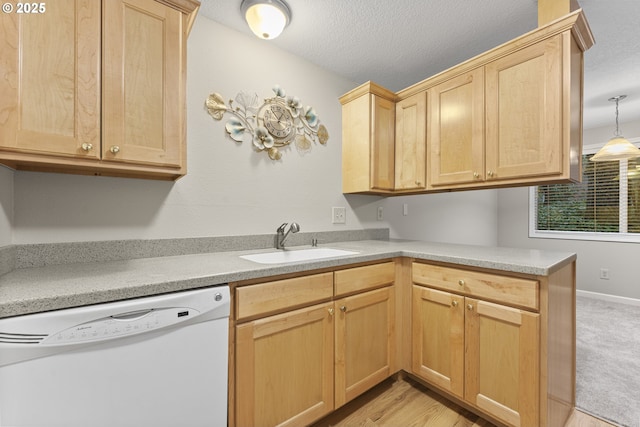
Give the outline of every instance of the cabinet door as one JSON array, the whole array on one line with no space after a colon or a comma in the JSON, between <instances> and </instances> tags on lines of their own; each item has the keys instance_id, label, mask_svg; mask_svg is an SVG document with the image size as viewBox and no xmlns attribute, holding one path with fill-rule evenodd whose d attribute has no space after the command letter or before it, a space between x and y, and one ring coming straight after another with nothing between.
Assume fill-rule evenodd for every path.
<instances>
[{"instance_id":1,"label":"cabinet door","mask_svg":"<svg viewBox=\"0 0 640 427\"><path fill-rule=\"evenodd\" d=\"M539 426L539 314L477 300L466 297L465 342L465 399L500 420L514 426L531 427Z\"/></svg>"},{"instance_id":2,"label":"cabinet door","mask_svg":"<svg viewBox=\"0 0 640 427\"><path fill-rule=\"evenodd\" d=\"M430 130L429 141L429 169L430 185L435 186L482 181L484 177L484 70L480 68L446 81L434 87L429 90L430 108L429 126Z\"/></svg>"},{"instance_id":3,"label":"cabinet door","mask_svg":"<svg viewBox=\"0 0 640 427\"><path fill-rule=\"evenodd\" d=\"M393 190L394 186L394 163L395 147L394 143L395 131L395 106L394 102L390 101L371 94L372 99L371 126L371 189Z\"/></svg>"},{"instance_id":4,"label":"cabinet door","mask_svg":"<svg viewBox=\"0 0 640 427\"><path fill-rule=\"evenodd\" d=\"M154 0L112 0L103 2L103 20L104 24L103 45L103 134L102 155L105 160L178 167L182 165L184 137L184 88L182 75L183 64L186 59L184 53L184 37L181 12Z\"/></svg>"},{"instance_id":5,"label":"cabinet door","mask_svg":"<svg viewBox=\"0 0 640 427\"><path fill-rule=\"evenodd\" d=\"M414 285L412 291L412 370L414 374L431 383L463 399L464 380L464 297Z\"/></svg>"},{"instance_id":6,"label":"cabinet door","mask_svg":"<svg viewBox=\"0 0 640 427\"><path fill-rule=\"evenodd\" d=\"M371 103L374 97L368 93L342 103L342 192L347 193L365 192L371 190L371 170L372 164L370 160L371 146Z\"/></svg>"},{"instance_id":7,"label":"cabinet door","mask_svg":"<svg viewBox=\"0 0 640 427\"><path fill-rule=\"evenodd\" d=\"M340 299L335 302L336 312L335 347L335 407L339 407L390 376L392 372L395 336L394 307L393 287L384 288Z\"/></svg>"},{"instance_id":8,"label":"cabinet door","mask_svg":"<svg viewBox=\"0 0 640 427\"><path fill-rule=\"evenodd\" d=\"M563 114L562 49L562 34L541 42L490 63L485 67L486 79L486 123L487 127L486 158L487 179L491 180L557 174L562 173Z\"/></svg>"},{"instance_id":9,"label":"cabinet door","mask_svg":"<svg viewBox=\"0 0 640 427\"><path fill-rule=\"evenodd\" d=\"M395 189L399 190L416 189L424 189L426 185L426 178L425 174L426 160L425 156L426 148L427 107L426 109L427 97L426 92L422 92L400 101L396 105L396 113L395 162Z\"/></svg>"},{"instance_id":10,"label":"cabinet door","mask_svg":"<svg viewBox=\"0 0 640 427\"><path fill-rule=\"evenodd\" d=\"M236 425L241 426L292 426L307 425L333 410L334 385L333 376L334 355L333 334L333 303L326 303L242 324L236 327Z\"/></svg>"},{"instance_id":11,"label":"cabinet door","mask_svg":"<svg viewBox=\"0 0 640 427\"><path fill-rule=\"evenodd\" d=\"M44 13L34 14L0 13L0 51L2 59L0 63L0 150L26 153L59 155L68 157L99 158L100 93L100 3L94 0L58 0L46 3Z\"/></svg>"}]
</instances>

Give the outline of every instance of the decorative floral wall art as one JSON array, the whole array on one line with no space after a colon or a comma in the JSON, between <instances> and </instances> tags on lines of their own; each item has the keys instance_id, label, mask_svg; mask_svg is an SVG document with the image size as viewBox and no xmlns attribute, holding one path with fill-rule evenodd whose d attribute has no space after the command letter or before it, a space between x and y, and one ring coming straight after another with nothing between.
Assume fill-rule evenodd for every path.
<instances>
[{"instance_id":1,"label":"decorative floral wall art","mask_svg":"<svg viewBox=\"0 0 640 427\"><path fill-rule=\"evenodd\" d=\"M244 91L237 94L234 100L229 100L226 104L222 96L216 93L209 95L205 102L205 106L209 114L216 120L222 120L226 113L231 115L225 125L225 130L231 139L239 143L243 142L247 134L251 136L254 148L258 151L266 151L271 160L280 160L282 156L281 148L288 146L292 140L299 151L310 151L313 141L325 145L329 137L327 129L320 121L313 107L309 106L303 106L299 98L294 96L286 96L284 89L277 85L272 88L275 96L265 99L261 103L257 94L250 94Z\"/></svg>"}]
</instances>

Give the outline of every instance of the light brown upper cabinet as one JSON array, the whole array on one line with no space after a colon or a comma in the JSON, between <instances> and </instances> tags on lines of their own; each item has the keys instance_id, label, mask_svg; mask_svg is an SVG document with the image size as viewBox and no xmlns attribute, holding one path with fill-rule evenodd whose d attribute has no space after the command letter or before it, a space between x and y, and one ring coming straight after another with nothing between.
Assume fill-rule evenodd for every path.
<instances>
[{"instance_id":1,"label":"light brown upper cabinet","mask_svg":"<svg viewBox=\"0 0 640 427\"><path fill-rule=\"evenodd\" d=\"M342 147L343 193L364 193L372 191L391 191L394 187L394 163L395 95L391 92L369 81L341 97L343 122L342 135Z\"/></svg>"},{"instance_id":2,"label":"light brown upper cabinet","mask_svg":"<svg viewBox=\"0 0 640 427\"><path fill-rule=\"evenodd\" d=\"M363 156L364 148L355 155L352 146L354 139L344 137L353 133L352 127L361 125L344 112L345 101L350 103L353 92L362 91L364 85L343 96L343 193L356 192L389 195L525 185L577 181L581 179L583 54L595 41L582 11L578 10L563 17L395 94L396 108L394 163L395 184L382 189L371 185L351 185L358 163L370 162L371 156ZM419 122L420 128L412 128L405 123L419 116L405 108L426 92L428 97L426 114ZM426 156L419 155L421 127L426 126ZM423 166L417 164L424 156L427 181L425 187L417 177L423 173ZM366 129L373 129L379 124L369 121ZM367 113L366 118L374 120L374 115ZM385 90L376 85L378 93Z\"/></svg>"},{"instance_id":3,"label":"light brown upper cabinet","mask_svg":"<svg viewBox=\"0 0 640 427\"><path fill-rule=\"evenodd\" d=\"M180 86L183 58L182 13L153 0L122 0L118 1L106 1L103 6L103 20L108 26L108 31L103 32L103 85L102 158L111 161L118 161L181 168L183 155L182 126L184 119L184 93Z\"/></svg>"},{"instance_id":4,"label":"light brown upper cabinet","mask_svg":"<svg viewBox=\"0 0 640 427\"><path fill-rule=\"evenodd\" d=\"M425 172L426 158L427 95L425 91L397 102L396 106L395 163L395 190L418 190L426 188L426 176Z\"/></svg>"},{"instance_id":5,"label":"light brown upper cabinet","mask_svg":"<svg viewBox=\"0 0 640 427\"><path fill-rule=\"evenodd\" d=\"M568 136L568 144L563 144L563 125L576 126L580 123L571 123L569 92L563 93L563 80L582 81L582 66L573 66L569 61L578 52L571 42L569 34L560 34L514 52L510 55L491 62L485 68L486 90L486 180L505 180L532 177L556 177L578 181L582 178L579 174L571 174L580 170L573 164L578 158L571 158L571 150L581 150L576 144L582 140ZM567 61L563 65L563 55ZM579 97L579 92L571 95ZM564 111L563 104L568 107Z\"/></svg>"},{"instance_id":6,"label":"light brown upper cabinet","mask_svg":"<svg viewBox=\"0 0 640 427\"><path fill-rule=\"evenodd\" d=\"M4 68L0 82L0 107L5 113L0 116L0 163L17 169L100 175L138 177L175 180L186 173L185 108L186 39L199 5L197 1L114 0L100 2L93 0L59 0L46 4L46 12L39 15L1 14L0 24L8 36L0 44Z\"/></svg>"},{"instance_id":7,"label":"light brown upper cabinet","mask_svg":"<svg viewBox=\"0 0 640 427\"><path fill-rule=\"evenodd\" d=\"M434 87L429 90L431 102L430 111L430 121L429 158L428 168L430 172L430 184L434 186L447 184L470 183L484 176L484 76L483 69L477 69L446 81Z\"/></svg>"},{"instance_id":8,"label":"light brown upper cabinet","mask_svg":"<svg viewBox=\"0 0 640 427\"><path fill-rule=\"evenodd\" d=\"M65 1L47 3L46 14L0 14L0 22L6 37L0 40L1 63L0 84L0 153L3 162L24 153L95 159L99 158L99 153L93 147L100 147L100 83L101 3L93 0L79 1Z\"/></svg>"},{"instance_id":9,"label":"light brown upper cabinet","mask_svg":"<svg viewBox=\"0 0 640 427\"><path fill-rule=\"evenodd\" d=\"M426 146L427 96L425 91L396 103L394 94L371 82L367 82L341 97L343 116L343 193L384 193L389 194L411 190L422 190L426 189L425 156Z\"/></svg>"},{"instance_id":10,"label":"light brown upper cabinet","mask_svg":"<svg viewBox=\"0 0 640 427\"><path fill-rule=\"evenodd\" d=\"M563 81L582 81L582 66L573 66L568 62L563 65L563 56L568 61L572 59L570 33L556 35L520 49L476 69L440 84L432 89L432 117L430 155L430 185L436 188L450 188L495 185L515 183L528 184L551 180L580 181L579 156L570 155L581 150L578 144L581 138L563 137L564 126L575 126L569 113L571 97L579 97L580 93L563 92ZM563 49L570 49L564 56Z\"/></svg>"}]
</instances>

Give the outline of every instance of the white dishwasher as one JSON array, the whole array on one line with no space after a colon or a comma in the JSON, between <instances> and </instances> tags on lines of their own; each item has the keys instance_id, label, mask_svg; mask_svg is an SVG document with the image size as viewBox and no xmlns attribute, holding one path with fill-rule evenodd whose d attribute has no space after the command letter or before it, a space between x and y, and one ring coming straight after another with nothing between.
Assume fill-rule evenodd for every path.
<instances>
[{"instance_id":1,"label":"white dishwasher","mask_svg":"<svg viewBox=\"0 0 640 427\"><path fill-rule=\"evenodd\" d=\"M230 303L229 286L223 285L204 289L0 319L0 426L5 427L219 427L227 426L228 335Z\"/></svg>"}]
</instances>

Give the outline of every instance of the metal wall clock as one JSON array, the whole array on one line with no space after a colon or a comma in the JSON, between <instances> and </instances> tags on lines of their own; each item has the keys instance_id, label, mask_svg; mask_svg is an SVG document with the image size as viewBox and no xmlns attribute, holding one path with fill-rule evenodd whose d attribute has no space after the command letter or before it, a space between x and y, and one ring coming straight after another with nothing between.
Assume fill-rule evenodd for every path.
<instances>
[{"instance_id":1,"label":"metal wall clock","mask_svg":"<svg viewBox=\"0 0 640 427\"><path fill-rule=\"evenodd\" d=\"M221 120L226 112L232 115L225 125L225 130L229 137L235 141L241 143L247 134L251 135L254 148L259 151L266 151L271 160L280 160L282 155L281 148L286 147L293 142L300 151L310 151L313 141L325 145L329 137L326 127L321 124L313 107L307 106L303 108L299 98L292 96L286 96L285 91L277 85L273 89L275 96L265 99L260 103L258 95L242 92L236 95L235 100L229 100L227 105L221 95L214 93L208 96L205 103L208 113L216 120Z\"/></svg>"}]
</instances>

